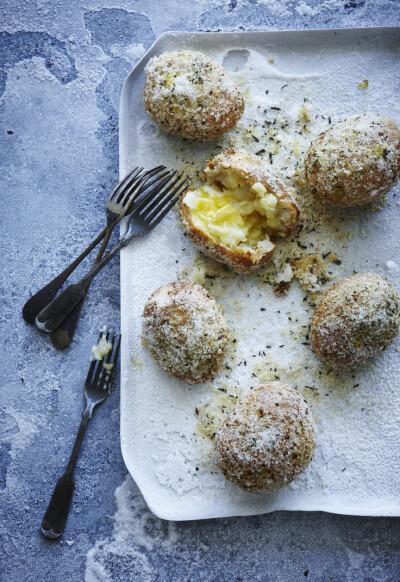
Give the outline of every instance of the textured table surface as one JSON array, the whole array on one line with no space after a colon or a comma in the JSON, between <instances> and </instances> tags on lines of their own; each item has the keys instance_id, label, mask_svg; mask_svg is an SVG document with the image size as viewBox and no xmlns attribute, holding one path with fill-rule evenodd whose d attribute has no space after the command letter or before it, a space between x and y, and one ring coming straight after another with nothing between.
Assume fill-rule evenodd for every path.
<instances>
[{"instance_id":1,"label":"textured table surface","mask_svg":"<svg viewBox=\"0 0 400 582\"><path fill-rule=\"evenodd\" d=\"M80 419L82 392L90 351L100 328L105 324L119 328L119 265L116 259L93 284L73 344L65 353L56 352L46 337L41 336L21 320L21 308L27 297L73 259L104 226L104 202L118 177L118 108L122 83L133 66L160 34L167 30L220 31L383 26L400 25L400 3L396 0L258 0L130 1L116 0L106 6L96 1L4 0L0 8L0 66L1 246L1 320L2 328L0 415L0 580L6 582L68 579L72 582L187 581L298 581L396 582L400 580L400 518L359 518L317 513L275 513L263 516L180 523L161 521L150 513L123 463L119 442L119 398L118 391L94 414L76 469L76 491L63 540L49 543L39 535L39 527L50 495L68 457Z\"/></svg>"}]
</instances>

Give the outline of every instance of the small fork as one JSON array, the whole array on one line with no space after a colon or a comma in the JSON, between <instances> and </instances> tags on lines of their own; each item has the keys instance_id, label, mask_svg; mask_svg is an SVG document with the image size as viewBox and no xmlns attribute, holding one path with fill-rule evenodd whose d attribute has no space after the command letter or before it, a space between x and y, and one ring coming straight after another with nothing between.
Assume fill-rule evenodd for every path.
<instances>
[{"instance_id":1,"label":"small fork","mask_svg":"<svg viewBox=\"0 0 400 582\"><path fill-rule=\"evenodd\" d=\"M84 295L86 288L97 274L108 264L113 257L135 237L148 234L166 215L179 199L187 188L188 178L177 174L173 171L163 179L162 183L154 188L150 188L148 192L144 192L134 205L133 210L128 219L128 228L117 244L79 281L70 285L44 309L40 312L36 319L35 324L38 330L44 333L52 333L81 299Z\"/></svg>"},{"instance_id":2,"label":"small fork","mask_svg":"<svg viewBox=\"0 0 400 582\"><path fill-rule=\"evenodd\" d=\"M102 256L114 228L129 211L135 198L145 186L151 185L164 178L168 173L165 167L161 165L147 171L136 167L122 179L114 189L107 200L105 209L107 226L77 258L61 273L31 297L25 304L22 311L23 316L27 323L34 324L36 317L53 299L68 277L89 253L104 239L94 262L98 262ZM84 301L74 313L74 317L68 322L66 334L61 331L51 338L56 347L63 349L68 346L72 338Z\"/></svg>"},{"instance_id":3,"label":"small fork","mask_svg":"<svg viewBox=\"0 0 400 582\"><path fill-rule=\"evenodd\" d=\"M82 415L82 419L71 455L65 473L58 480L41 525L41 532L47 539L56 539L60 537L64 530L68 515L72 497L75 486L73 475L88 423L92 417L95 407L104 402L112 390L114 373L118 358L121 338L109 329L100 331L98 342L105 340L108 351L101 360L93 359L90 365L84 388L84 393L86 405Z\"/></svg>"},{"instance_id":4,"label":"small fork","mask_svg":"<svg viewBox=\"0 0 400 582\"><path fill-rule=\"evenodd\" d=\"M106 248L112 232L115 227L131 209L133 202L143 189L158 183L168 174L166 170L165 166L159 166L148 171L144 172L142 167L131 173L114 189L106 203L106 216L107 222L106 233L102 244L95 259L93 264L96 264L102 257ZM84 295L80 301L54 331L52 332L51 337L52 344L58 349L66 349L71 343L90 285L86 288Z\"/></svg>"}]
</instances>

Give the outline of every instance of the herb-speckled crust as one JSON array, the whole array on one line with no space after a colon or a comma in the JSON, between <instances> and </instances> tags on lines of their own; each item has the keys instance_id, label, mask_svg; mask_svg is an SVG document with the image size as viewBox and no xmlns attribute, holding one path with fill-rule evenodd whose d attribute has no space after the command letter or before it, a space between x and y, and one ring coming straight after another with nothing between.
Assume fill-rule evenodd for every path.
<instances>
[{"instance_id":1,"label":"herb-speckled crust","mask_svg":"<svg viewBox=\"0 0 400 582\"><path fill-rule=\"evenodd\" d=\"M231 412L217 433L215 439L215 461L227 479L246 491L259 493L276 491L291 482L307 467L313 456L316 444L316 433L315 424L310 410L306 402L293 388L281 382L271 382L252 390Z\"/></svg>"},{"instance_id":2,"label":"herb-speckled crust","mask_svg":"<svg viewBox=\"0 0 400 582\"><path fill-rule=\"evenodd\" d=\"M305 167L305 175L308 188L321 199L331 204L344 207L363 205L388 192L400 180L400 129L393 120L368 112L361 115L349 117L333 125L313 141L309 149Z\"/></svg>"},{"instance_id":3,"label":"herb-speckled crust","mask_svg":"<svg viewBox=\"0 0 400 582\"><path fill-rule=\"evenodd\" d=\"M143 338L156 361L165 372L189 384L202 383L213 378L217 373L220 366L224 359L229 339L229 330L221 307L209 293L200 285L184 280L174 282L164 285L155 291L146 302L143 315Z\"/></svg>"},{"instance_id":4,"label":"herb-speckled crust","mask_svg":"<svg viewBox=\"0 0 400 582\"><path fill-rule=\"evenodd\" d=\"M268 233L271 237L284 237L294 228L298 220L300 212L295 199L278 178L272 174L259 158L242 151L227 150L208 162L204 171L204 178L209 185L217 184L223 172L232 171L247 182L250 186L256 183L262 184L268 192L273 193L278 200L279 211L282 217L278 228L270 229ZM254 270L259 268L271 259L275 245L271 241L271 249L266 252L261 249L250 251L244 248L233 251L217 242L205 232L197 228L192 222L190 209L185 202L186 192L180 203L180 213L185 230L194 243L205 253L214 259L227 265L234 270L241 273L247 274Z\"/></svg>"},{"instance_id":5,"label":"herb-speckled crust","mask_svg":"<svg viewBox=\"0 0 400 582\"><path fill-rule=\"evenodd\" d=\"M312 348L326 363L335 368L352 369L364 363L370 358L377 355L390 345L399 333L400 319L400 298L395 288L385 279L373 273L363 273L350 276L341 280L330 288L323 297L316 309L311 323L310 340Z\"/></svg>"},{"instance_id":6,"label":"herb-speckled crust","mask_svg":"<svg viewBox=\"0 0 400 582\"><path fill-rule=\"evenodd\" d=\"M202 53L186 50L180 50L164 53L151 59L146 66L145 71L146 78L143 93L144 106L150 117L167 132L187 138L202 140L211 140L231 130L240 118L244 110L244 101L240 89L223 68Z\"/></svg>"}]
</instances>

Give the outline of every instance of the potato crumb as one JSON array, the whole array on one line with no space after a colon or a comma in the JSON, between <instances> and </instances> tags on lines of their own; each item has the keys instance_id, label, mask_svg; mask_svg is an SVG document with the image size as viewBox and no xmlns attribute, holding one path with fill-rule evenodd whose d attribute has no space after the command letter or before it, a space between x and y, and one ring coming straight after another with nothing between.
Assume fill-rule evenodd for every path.
<instances>
[{"instance_id":1,"label":"potato crumb","mask_svg":"<svg viewBox=\"0 0 400 582\"><path fill-rule=\"evenodd\" d=\"M106 340L105 336L102 336L98 343L94 346L92 348L91 360L101 360L110 352L112 348L112 344Z\"/></svg>"},{"instance_id":2,"label":"potato crumb","mask_svg":"<svg viewBox=\"0 0 400 582\"><path fill-rule=\"evenodd\" d=\"M320 255L313 254L295 260L292 262L292 266L294 275L298 280L303 289L307 291L314 292L320 291L323 284L330 280L331 276L329 275L325 261Z\"/></svg>"},{"instance_id":3,"label":"potato crumb","mask_svg":"<svg viewBox=\"0 0 400 582\"><path fill-rule=\"evenodd\" d=\"M191 274L191 279L196 283L200 285L203 285L205 281L206 271L206 270L205 266L197 265L199 266L194 266L192 271Z\"/></svg>"},{"instance_id":4,"label":"potato crumb","mask_svg":"<svg viewBox=\"0 0 400 582\"><path fill-rule=\"evenodd\" d=\"M303 123L309 123L311 119L312 108L309 104L305 103L299 110L299 120Z\"/></svg>"}]
</instances>

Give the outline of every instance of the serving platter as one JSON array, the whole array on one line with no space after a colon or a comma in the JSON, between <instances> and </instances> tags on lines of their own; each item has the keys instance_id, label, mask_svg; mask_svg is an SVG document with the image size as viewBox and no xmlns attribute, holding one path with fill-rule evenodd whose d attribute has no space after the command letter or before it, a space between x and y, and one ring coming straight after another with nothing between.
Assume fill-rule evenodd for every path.
<instances>
[{"instance_id":1,"label":"serving platter","mask_svg":"<svg viewBox=\"0 0 400 582\"><path fill-rule=\"evenodd\" d=\"M400 373L398 343L357 371L338 373L323 365L312 352L308 340L309 321L321 292L334 282L354 272L373 271L386 277L400 290L398 185L384 201L351 211L327 208L310 199L302 181L304 154L312 138L343 117L367 111L388 115L400 125L400 77L400 28L375 28L244 33L194 33L172 32L162 35L131 72L123 87L120 108L120 177L136 166L152 167L161 164L187 172L196 184L206 161L231 146L259 155L288 186L293 187L302 212L302 226L278 245L271 264L249 276L235 275L203 257L183 234L177 212L173 212L147 237L135 241L121 252L121 446L125 462L151 510L159 517L173 521L265 513L276 510L317 510L356 515L400 515L400 433ZM247 494L226 481L212 462L212 435L227 408L241 394L266 381L279 379L296 387L310 405L318 426L318 442L314 459L305 472L286 488L269 495ZM152 56L175 49L199 50L223 65L244 89L246 112L235 130L213 142L196 142L165 134L146 115L141 98L145 65ZM162 373L141 341L141 317L146 299L162 284L184 277L202 283L224 307L232 334L232 346L219 377L203 385L189 386ZM277 286L304 258L317 256L325 277L318 278L309 272L293 278L285 294L277 294Z\"/></svg>"}]
</instances>

